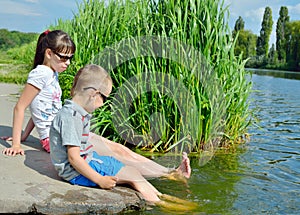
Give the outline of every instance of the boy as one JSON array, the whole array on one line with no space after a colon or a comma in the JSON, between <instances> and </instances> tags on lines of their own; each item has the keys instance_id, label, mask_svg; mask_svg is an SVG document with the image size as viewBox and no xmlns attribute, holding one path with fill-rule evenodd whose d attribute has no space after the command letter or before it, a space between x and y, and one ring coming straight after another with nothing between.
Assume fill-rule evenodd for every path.
<instances>
[{"instance_id":1,"label":"boy","mask_svg":"<svg viewBox=\"0 0 300 215\"><path fill-rule=\"evenodd\" d=\"M112 88L112 80L106 71L101 67L97 65L86 65L78 71L75 77L71 92L72 100L66 100L65 105L57 115L53 121L50 130L50 153L52 161L60 177L72 184L95 187L98 186L104 189L110 189L116 186L116 184L128 184L141 193L145 199L150 202L159 202L160 200L158 196L163 195L146 180L136 168L125 165L111 156L99 156L93 149L93 145L87 141L89 137L89 133L91 113L96 109L102 106L105 100L111 92Z\"/></svg>"}]
</instances>

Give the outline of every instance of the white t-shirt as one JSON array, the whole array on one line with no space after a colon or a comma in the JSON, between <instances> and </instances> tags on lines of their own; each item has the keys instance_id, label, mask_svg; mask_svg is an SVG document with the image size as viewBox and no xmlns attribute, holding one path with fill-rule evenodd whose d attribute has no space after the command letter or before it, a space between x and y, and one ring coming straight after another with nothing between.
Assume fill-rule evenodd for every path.
<instances>
[{"instance_id":1,"label":"white t-shirt","mask_svg":"<svg viewBox=\"0 0 300 215\"><path fill-rule=\"evenodd\" d=\"M32 118L38 133L41 140L49 137L49 132L51 123L53 119L61 108L62 107L61 98L62 91L61 90L58 79L58 73L53 71L52 69L47 66L43 65L39 65L30 72L27 81L27 83L32 85L41 90L34 99L30 105L30 110Z\"/></svg>"}]
</instances>

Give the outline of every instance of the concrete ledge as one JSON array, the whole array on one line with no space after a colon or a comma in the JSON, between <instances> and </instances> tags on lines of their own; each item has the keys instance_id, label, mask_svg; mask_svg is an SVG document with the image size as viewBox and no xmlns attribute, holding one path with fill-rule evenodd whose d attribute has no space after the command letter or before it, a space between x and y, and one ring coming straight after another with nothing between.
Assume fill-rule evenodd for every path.
<instances>
[{"instance_id":1,"label":"concrete ledge","mask_svg":"<svg viewBox=\"0 0 300 215\"><path fill-rule=\"evenodd\" d=\"M119 186L111 190L105 190L97 188L90 188L72 185L60 179L57 175L52 165L49 154L44 151L41 147L36 133L34 132L22 146L25 151L25 156L21 156L11 157L0 154L0 170L1 174L0 178L1 182L0 191L0 213L25 213L34 212L46 214L76 214L93 213L97 214L110 213L117 213L129 210L144 210L147 206L139 193L129 188ZM0 136L10 136L12 131L12 110L17 100L17 96L20 88L16 85L6 84L0 84L1 93L0 98ZM4 148L9 146L8 142L0 140L0 147L1 153ZM29 115L27 112L24 123L27 123Z\"/></svg>"}]
</instances>

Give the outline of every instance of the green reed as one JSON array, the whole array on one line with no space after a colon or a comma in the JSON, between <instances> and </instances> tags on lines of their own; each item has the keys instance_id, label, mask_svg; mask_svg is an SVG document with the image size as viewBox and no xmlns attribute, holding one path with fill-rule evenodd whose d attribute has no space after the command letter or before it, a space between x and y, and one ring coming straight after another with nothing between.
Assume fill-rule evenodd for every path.
<instances>
[{"instance_id":1,"label":"green reed","mask_svg":"<svg viewBox=\"0 0 300 215\"><path fill-rule=\"evenodd\" d=\"M95 131L115 141L133 143L141 147L153 151L188 150L198 152L206 149L210 141L221 140L221 145L226 146L241 140L247 129L249 115L247 99L250 93L251 83L247 82L243 62L240 56L234 56L234 41L227 23L228 11L223 5L222 1L208 0L165 0L151 1L143 0L135 1L123 0L115 1L93 0L86 0L78 6L78 13L74 14L74 19L65 21L59 20L50 29L62 29L70 34L77 46L77 50L73 61L68 70L60 75L60 81L64 93L63 97L68 98L71 85L75 72L82 66L88 63L98 63L110 72L114 83L114 88L109 100L102 109L96 111L92 126ZM150 49L163 38L171 38L175 45L165 45L169 53L163 57L157 57L156 49ZM152 42L141 48L143 42L141 38L146 36L155 36ZM122 46L121 41L128 39L132 42ZM201 62L201 65L191 63L191 59ZM152 55L142 56L143 52L152 53ZM136 56L125 61L126 56ZM126 106L129 98L131 104ZM206 83L202 81L207 80L212 83ZM126 88L124 92L119 91Z\"/></svg>"}]
</instances>

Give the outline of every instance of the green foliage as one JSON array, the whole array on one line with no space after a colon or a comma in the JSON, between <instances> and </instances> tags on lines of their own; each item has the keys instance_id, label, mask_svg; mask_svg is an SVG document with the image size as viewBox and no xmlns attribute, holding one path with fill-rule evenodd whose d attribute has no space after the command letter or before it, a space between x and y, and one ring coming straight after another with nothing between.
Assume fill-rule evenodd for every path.
<instances>
[{"instance_id":1,"label":"green foliage","mask_svg":"<svg viewBox=\"0 0 300 215\"><path fill-rule=\"evenodd\" d=\"M37 35L36 33L26 33L15 31L9 31L6 29L0 29L0 50L7 50L11 48L18 47L24 44L30 43L30 42L34 41Z\"/></svg>"},{"instance_id":2,"label":"green foliage","mask_svg":"<svg viewBox=\"0 0 300 215\"><path fill-rule=\"evenodd\" d=\"M256 56L256 50L257 36L250 31L248 30L240 30L237 36L238 36L235 46L235 55L238 56L241 54L242 54L244 60L245 59L250 58Z\"/></svg>"},{"instance_id":3,"label":"green foliage","mask_svg":"<svg viewBox=\"0 0 300 215\"><path fill-rule=\"evenodd\" d=\"M268 59L269 64L273 64L273 65L278 63L278 54L276 50L275 51L275 47L273 43L272 46L273 47L271 47L269 52Z\"/></svg>"},{"instance_id":4,"label":"green foliage","mask_svg":"<svg viewBox=\"0 0 300 215\"><path fill-rule=\"evenodd\" d=\"M244 21L240 15L239 17L235 24L234 31L237 31L235 32L242 30L244 30L244 25L245 25Z\"/></svg>"},{"instance_id":5,"label":"green foliage","mask_svg":"<svg viewBox=\"0 0 300 215\"><path fill-rule=\"evenodd\" d=\"M240 17L236 20L233 32L232 34L235 39L236 35L239 31L244 30L244 27L245 23L241 16L238 16Z\"/></svg>"},{"instance_id":6,"label":"green foliage","mask_svg":"<svg viewBox=\"0 0 300 215\"><path fill-rule=\"evenodd\" d=\"M286 30L287 32L286 26L289 21L288 10L288 8L284 6L283 5L280 9L279 16L280 14L279 18L277 22L276 31L276 48L278 55L278 60L282 62L286 62L286 45L287 41L286 40L287 34Z\"/></svg>"},{"instance_id":7,"label":"green foliage","mask_svg":"<svg viewBox=\"0 0 300 215\"><path fill-rule=\"evenodd\" d=\"M300 70L300 64L299 66L300 58L300 51L299 53L300 47L300 21L293 21L288 23L287 24L287 36L288 34L287 41L287 61L288 67L293 69L296 70Z\"/></svg>"},{"instance_id":8,"label":"green foliage","mask_svg":"<svg viewBox=\"0 0 300 215\"><path fill-rule=\"evenodd\" d=\"M261 27L260 34L257 41L257 55L260 56L268 56L269 46L270 34L271 36L273 22L272 17L272 11L270 7L266 7L265 10Z\"/></svg>"},{"instance_id":9,"label":"green foliage","mask_svg":"<svg viewBox=\"0 0 300 215\"><path fill-rule=\"evenodd\" d=\"M38 35L34 33L24 33L13 31L10 32L4 29L0 29L0 43L4 41L5 44L0 45L2 52L0 59L1 63L1 67L0 80L3 82L15 83L19 84L23 84L26 82L28 74L32 66L32 62L33 60L36 42Z\"/></svg>"}]
</instances>

